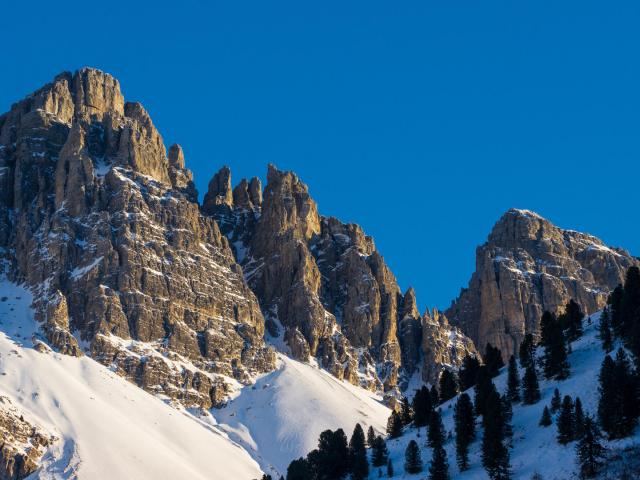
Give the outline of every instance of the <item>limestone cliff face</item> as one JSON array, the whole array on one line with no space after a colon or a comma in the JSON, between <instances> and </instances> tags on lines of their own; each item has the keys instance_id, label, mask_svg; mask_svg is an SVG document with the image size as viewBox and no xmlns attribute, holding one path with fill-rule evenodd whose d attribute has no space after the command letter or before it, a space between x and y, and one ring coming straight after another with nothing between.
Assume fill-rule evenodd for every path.
<instances>
[{"instance_id":1,"label":"limestone cliff face","mask_svg":"<svg viewBox=\"0 0 640 480\"><path fill-rule=\"evenodd\" d=\"M623 280L627 268L640 262L622 249L608 247L591 235L560 229L533 212L511 209L495 225L486 243L476 250L476 270L472 276L468 286L446 312L453 324L459 326L482 350L488 342L500 348L505 356L515 353L526 332L538 334L540 317L545 310L559 313L572 297L587 314L602 308L610 291Z\"/></svg>"},{"instance_id":2,"label":"limestone cliff face","mask_svg":"<svg viewBox=\"0 0 640 480\"><path fill-rule=\"evenodd\" d=\"M35 311L49 343L65 354L82 355L79 340L88 342L90 355L148 389L181 400L184 404L208 407L224 400L226 387L223 375L248 383L254 374L274 368L275 355L263 342L264 319L255 296L248 287L226 239L213 219L201 214L190 172L185 169L183 151L175 144L166 153L163 141L141 104L125 102L116 79L98 70L84 69L72 74L66 73L17 104L0 119L0 254L8 276L27 283L36 294Z\"/></svg>"},{"instance_id":3,"label":"limestone cliff face","mask_svg":"<svg viewBox=\"0 0 640 480\"><path fill-rule=\"evenodd\" d=\"M394 277L371 240L358 225L343 223L334 218L320 216L305 184L294 174L269 166L263 199L258 196L257 179L241 181L232 193L228 168L224 168L212 178L203 209L217 220L223 233L227 235L244 270L246 279L260 301L270 335L282 342L295 358L306 360L312 357L336 376L371 389L382 389L392 395L405 385L414 372L422 370L425 381L435 381L444 365L457 365L464 354L476 352L470 341L465 343L466 351L458 344L460 355L452 355L448 332L452 330L446 323L438 333L443 317L431 318L427 323L417 311L414 291L410 288L403 296ZM429 324L427 336L423 336L424 323Z\"/></svg>"}]
</instances>

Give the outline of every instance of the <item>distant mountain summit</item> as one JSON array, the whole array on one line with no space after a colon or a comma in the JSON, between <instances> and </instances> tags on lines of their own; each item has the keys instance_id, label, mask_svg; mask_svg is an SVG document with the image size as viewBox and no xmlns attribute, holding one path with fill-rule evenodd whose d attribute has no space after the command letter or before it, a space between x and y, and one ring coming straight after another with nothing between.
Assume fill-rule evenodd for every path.
<instances>
[{"instance_id":1,"label":"distant mountain summit","mask_svg":"<svg viewBox=\"0 0 640 480\"><path fill-rule=\"evenodd\" d=\"M468 285L445 313L453 324L459 326L465 334L472 338L479 350L489 343L500 348L505 358L516 352L526 333L538 334L541 315L545 311L560 312L569 300L574 299L586 313L593 313L603 307L611 290L623 282L627 267L640 264L638 260L622 249L609 247L596 237L576 231L561 229L539 215L527 210L510 209L498 220L485 243L476 251L476 268Z\"/></svg>"}]
</instances>

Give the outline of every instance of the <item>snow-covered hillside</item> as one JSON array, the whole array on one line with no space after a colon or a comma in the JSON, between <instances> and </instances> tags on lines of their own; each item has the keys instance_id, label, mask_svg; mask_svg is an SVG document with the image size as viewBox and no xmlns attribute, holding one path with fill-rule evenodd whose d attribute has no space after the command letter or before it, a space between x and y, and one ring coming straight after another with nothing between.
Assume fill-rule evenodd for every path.
<instances>
[{"instance_id":1,"label":"snow-covered hillside","mask_svg":"<svg viewBox=\"0 0 640 480\"><path fill-rule=\"evenodd\" d=\"M60 439L45 453L42 470L30 475L31 479L122 479L151 480L200 479L204 480L260 478L262 474L258 465L243 449L228 438L226 434L213 426L200 422L192 415L175 409L137 387L89 358L75 358L50 352L41 354L32 348L32 335L36 328L30 308L31 296L25 289L5 281L0 281L0 395L7 396L25 417Z\"/></svg>"},{"instance_id":2,"label":"snow-covered hillside","mask_svg":"<svg viewBox=\"0 0 640 480\"><path fill-rule=\"evenodd\" d=\"M357 422L383 432L390 412L374 394L337 379L321 369L280 355L277 370L259 378L256 384L239 389L227 408L206 413L176 409L132 384L90 358L76 358L51 352L41 353L32 348L37 336L38 326L33 319L31 292L0 278L0 395L7 396L26 418L59 439L45 455L42 468L33 478L58 479L78 478L91 480L120 478L151 479L252 479L261 477L261 469L272 474L285 474L290 461L306 454L316 446L319 433L326 429L344 428L348 436Z\"/></svg>"},{"instance_id":3,"label":"snow-covered hillside","mask_svg":"<svg viewBox=\"0 0 640 480\"><path fill-rule=\"evenodd\" d=\"M547 428L538 425L544 406L550 404L554 389L558 388L562 396L569 395L573 398L580 396L586 414L596 415L598 396L598 377L601 364L605 354L597 337L597 326L600 314L591 315L591 323L585 322L585 331L584 336L572 344L573 353L569 355L571 367L571 376L563 381L546 381L539 372L541 401L534 405L515 404L513 408L513 447L510 452L514 480L530 480L534 473L538 473L546 480L564 480L576 478L575 442L561 446L556 440L557 431L555 423ZM411 429L401 437L387 442L396 474L395 478L423 478L425 474L409 475L404 473L403 468L405 448L411 439L415 439L421 447L421 452L426 471L431 457L431 450L426 447L426 428L418 430ZM447 452L452 478L464 480L487 479L487 474L482 468L480 455L482 432L481 426L477 433L477 438L470 448L470 470L462 473L457 469L455 453L455 441L453 437L448 439L445 446ZM612 442L603 442L609 450L609 454L633 446L640 446L640 432L637 431L634 437ZM455 398L441 406L444 426L447 432L454 432L453 407L457 399ZM505 367L494 381L498 391L502 393L506 390L507 368ZM377 471L373 471L370 478L378 478ZM468 393L473 397L473 388ZM521 369L520 377L525 373Z\"/></svg>"},{"instance_id":4,"label":"snow-covered hillside","mask_svg":"<svg viewBox=\"0 0 640 480\"><path fill-rule=\"evenodd\" d=\"M327 372L316 367L293 360L283 355L279 355L279 364L277 370L264 376L254 385L243 389L238 397L229 403L227 407L214 413L232 438L242 444L260 464L264 471L273 474L286 474L286 468L292 460L305 455L317 446L319 434L324 430L342 428L349 437L355 425L358 421L365 429L371 426L380 433L384 432L390 410L380 403L380 399L370 392L338 380Z\"/></svg>"}]
</instances>

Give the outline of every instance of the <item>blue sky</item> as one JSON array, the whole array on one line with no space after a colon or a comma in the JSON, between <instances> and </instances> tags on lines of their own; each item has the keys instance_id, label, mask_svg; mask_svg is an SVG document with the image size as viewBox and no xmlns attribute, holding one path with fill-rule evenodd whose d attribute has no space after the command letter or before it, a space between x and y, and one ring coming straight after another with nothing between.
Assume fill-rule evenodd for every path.
<instances>
[{"instance_id":1,"label":"blue sky","mask_svg":"<svg viewBox=\"0 0 640 480\"><path fill-rule=\"evenodd\" d=\"M212 174L224 163L231 167L235 181L244 176L265 176L267 162L296 171L309 186L323 214L359 223L371 235L403 287L415 286L420 306L447 307L474 270L475 247L483 242L498 217L510 207L533 209L561 226L586 231L640 255L639 191L640 129L640 3L636 1L601 2L581 1L252 2L183 2L64 2L8 2L2 5L0 55L0 112L62 71L90 65L119 77L126 98L143 102L168 144L181 143L202 195Z\"/></svg>"}]
</instances>

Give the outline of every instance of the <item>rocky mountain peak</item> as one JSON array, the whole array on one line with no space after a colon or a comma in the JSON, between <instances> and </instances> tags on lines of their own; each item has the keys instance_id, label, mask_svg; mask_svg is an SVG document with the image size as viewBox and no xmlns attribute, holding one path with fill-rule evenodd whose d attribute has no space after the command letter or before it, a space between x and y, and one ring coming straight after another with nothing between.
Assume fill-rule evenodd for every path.
<instances>
[{"instance_id":1,"label":"rocky mountain peak","mask_svg":"<svg viewBox=\"0 0 640 480\"><path fill-rule=\"evenodd\" d=\"M263 343L264 320L257 301L242 276L242 271L215 221L201 214L190 172L184 168L183 150L176 144L167 151L147 111L138 102L125 102L116 79L95 69L83 69L73 74L66 73L14 106L0 120L0 274L27 285L34 294L34 314L42 326L43 338L60 352L76 355L88 353L146 389L180 400L186 405L210 406L224 401L229 377L248 384L256 373L274 368L275 353ZM90 347L84 352L77 340L84 340Z\"/></svg>"},{"instance_id":2,"label":"rocky mountain peak","mask_svg":"<svg viewBox=\"0 0 640 480\"><path fill-rule=\"evenodd\" d=\"M233 195L231 185L231 169L227 166L223 166L212 178L209 183L207 192L205 195L203 203L203 210L209 214L213 214L221 207L233 207Z\"/></svg>"},{"instance_id":3,"label":"rocky mountain peak","mask_svg":"<svg viewBox=\"0 0 640 480\"><path fill-rule=\"evenodd\" d=\"M586 313L592 313L602 308L610 291L623 280L626 269L639 261L623 250L606 246L601 240L591 235L560 228L532 211L512 209L504 214L494 226L485 244L479 247L476 254L476 269L468 285L447 311L447 316L482 348L488 343L500 348L505 356L515 353L526 332L538 335L540 318L544 310L560 313L570 299L575 299Z\"/></svg>"}]
</instances>

